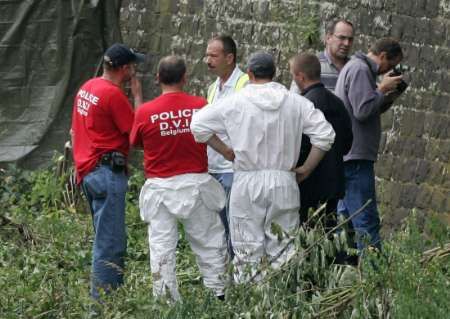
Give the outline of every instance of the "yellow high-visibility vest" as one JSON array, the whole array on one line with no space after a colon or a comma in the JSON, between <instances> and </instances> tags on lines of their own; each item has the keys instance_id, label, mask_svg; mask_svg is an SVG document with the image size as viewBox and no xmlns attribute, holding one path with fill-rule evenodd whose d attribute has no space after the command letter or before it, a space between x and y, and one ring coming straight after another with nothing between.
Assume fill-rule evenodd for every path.
<instances>
[{"instance_id":1,"label":"yellow high-visibility vest","mask_svg":"<svg viewBox=\"0 0 450 319\"><path fill-rule=\"evenodd\" d=\"M235 93L236 92L243 88L245 85L249 80L248 74L244 73L243 73L236 82L234 89ZM210 105L214 99L216 92L216 82L215 82L211 84L208 89L207 100Z\"/></svg>"}]
</instances>

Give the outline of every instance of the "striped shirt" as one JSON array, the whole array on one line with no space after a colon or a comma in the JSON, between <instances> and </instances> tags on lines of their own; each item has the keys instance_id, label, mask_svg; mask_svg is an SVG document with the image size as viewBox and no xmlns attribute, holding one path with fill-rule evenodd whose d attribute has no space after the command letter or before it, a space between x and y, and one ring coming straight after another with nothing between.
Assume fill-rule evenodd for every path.
<instances>
[{"instance_id":1,"label":"striped shirt","mask_svg":"<svg viewBox=\"0 0 450 319\"><path fill-rule=\"evenodd\" d=\"M331 90L334 94L335 87L338 79L339 71L335 65L334 65L326 51L323 51L318 54L318 56L321 66L321 83L323 83L326 89ZM292 81L290 89L293 92L300 94L300 91L294 81Z\"/></svg>"}]
</instances>

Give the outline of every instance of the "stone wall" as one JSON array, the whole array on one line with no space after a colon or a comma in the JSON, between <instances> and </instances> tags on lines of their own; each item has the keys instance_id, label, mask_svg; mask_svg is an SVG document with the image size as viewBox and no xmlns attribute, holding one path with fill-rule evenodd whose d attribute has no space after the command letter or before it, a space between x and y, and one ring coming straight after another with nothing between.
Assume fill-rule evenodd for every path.
<instances>
[{"instance_id":1,"label":"stone wall","mask_svg":"<svg viewBox=\"0 0 450 319\"><path fill-rule=\"evenodd\" d=\"M248 54L258 49L267 49L275 54L279 68L276 79L287 85L290 81L286 61L298 50L321 48L319 30L323 28L323 22L335 17L345 17L354 23L356 32L354 50L365 50L374 39L385 36L393 36L399 38L406 53L405 62L411 69L406 76L410 86L406 94L383 117L383 135L379 160L376 168L379 203L385 213L383 224L389 228L395 225L415 208L420 216L433 211L445 219L450 220L450 72L450 0L367 0L305 1L196 0L173 1L141 0L125 0L122 4L121 18L123 41L149 54L148 63L143 67L145 98L151 98L159 93L154 83L155 68L160 57L172 53L184 56L189 64L190 82L188 90L203 95L211 78L203 61L207 40L213 33L222 32L231 34L237 40L239 60L245 63Z\"/></svg>"}]
</instances>

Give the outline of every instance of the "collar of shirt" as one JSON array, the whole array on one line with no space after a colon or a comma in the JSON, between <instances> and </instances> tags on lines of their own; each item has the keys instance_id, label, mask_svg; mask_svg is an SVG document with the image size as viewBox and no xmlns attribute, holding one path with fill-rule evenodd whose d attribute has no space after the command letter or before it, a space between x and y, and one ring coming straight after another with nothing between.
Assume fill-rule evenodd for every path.
<instances>
[{"instance_id":1,"label":"collar of shirt","mask_svg":"<svg viewBox=\"0 0 450 319\"><path fill-rule=\"evenodd\" d=\"M332 61L326 49L324 51L319 54L319 58L324 59L328 62L328 64L332 66L332 67L338 71L337 67L335 65ZM346 61L347 63L350 60L347 56Z\"/></svg>"},{"instance_id":2,"label":"collar of shirt","mask_svg":"<svg viewBox=\"0 0 450 319\"><path fill-rule=\"evenodd\" d=\"M225 90L223 89L227 89L232 88L233 90L239 78L242 73L242 72L237 65L236 65L232 73L225 83L223 85L221 90L220 87L220 78L218 77L216 81L216 87L218 91L219 92Z\"/></svg>"},{"instance_id":3,"label":"collar of shirt","mask_svg":"<svg viewBox=\"0 0 450 319\"><path fill-rule=\"evenodd\" d=\"M309 92L310 91L316 88L324 87L324 86L321 82L313 84L308 87L303 91L302 90L301 95L303 95L303 96Z\"/></svg>"},{"instance_id":4,"label":"collar of shirt","mask_svg":"<svg viewBox=\"0 0 450 319\"><path fill-rule=\"evenodd\" d=\"M359 51L355 53L354 57L364 61L369 67L369 68L375 77L377 77L378 71L379 66L371 59L365 54L360 51Z\"/></svg>"}]
</instances>

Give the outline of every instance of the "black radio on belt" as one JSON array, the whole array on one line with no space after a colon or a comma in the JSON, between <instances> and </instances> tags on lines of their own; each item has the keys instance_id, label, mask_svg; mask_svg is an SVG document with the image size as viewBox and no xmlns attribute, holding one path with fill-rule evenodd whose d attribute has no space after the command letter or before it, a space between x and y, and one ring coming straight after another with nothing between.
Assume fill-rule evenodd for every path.
<instances>
[{"instance_id":1,"label":"black radio on belt","mask_svg":"<svg viewBox=\"0 0 450 319\"><path fill-rule=\"evenodd\" d=\"M101 165L106 165L110 166L113 171L119 172L124 170L126 166L126 162L127 164L126 158L122 153L118 152L109 152L111 153L106 153L102 155L100 162Z\"/></svg>"}]
</instances>

